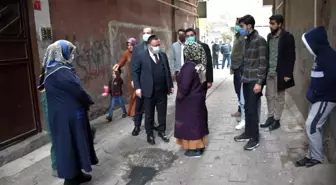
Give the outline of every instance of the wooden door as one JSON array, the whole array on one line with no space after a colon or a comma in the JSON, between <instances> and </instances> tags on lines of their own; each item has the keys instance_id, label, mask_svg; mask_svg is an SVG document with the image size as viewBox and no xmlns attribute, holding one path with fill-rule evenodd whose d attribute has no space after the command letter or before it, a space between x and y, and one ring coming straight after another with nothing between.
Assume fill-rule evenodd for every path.
<instances>
[{"instance_id":1,"label":"wooden door","mask_svg":"<svg viewBox=\"0 0 336 185\"><path fill-rule=\"evenodd\" d=\"M12 144L38 132L39 126L37 99L35 80L33 66L32 50L30 37L27 0L1 0L0 3L0 150Z\"/></svg>"}]
</instances>

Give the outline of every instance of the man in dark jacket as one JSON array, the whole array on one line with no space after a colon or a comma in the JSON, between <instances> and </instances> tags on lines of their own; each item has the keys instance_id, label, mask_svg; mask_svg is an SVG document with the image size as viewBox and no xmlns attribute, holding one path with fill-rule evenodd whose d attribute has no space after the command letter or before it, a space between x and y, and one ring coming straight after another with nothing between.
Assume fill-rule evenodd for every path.
<instances>
[{"instance_id":1,"label":"man in dark jacket","mask_svg":"<svg viewBox=\"0 0 336 185\"><path fill-rule=\"evenodd\" d=\"M219 55L218 55L220 50L220 46L217 44L217 40L214 44L213 42L212 49L213 64L214 68L216 64L216 68L219 69L218 66L218 59Z\"/></svg>"},{"instance_id":2,"label":"man in dark jacket","mask_svg":"<svg viewBox=\"0 0 336 185\"><path fill-rule=\"evenodd\" d=\"M153 132L154 128L154 121L155 107L158 114L158 120L159 124L157 128L158 136L161 137L164 142L169 142L169 138L165 135L166 127L167 103L167 95L174 93L172 77L169 66L168 58L166 54L160 50L158 37L155 35L151 35L148 40L148 49L139 53L137 57L133 62L135 63L132 69L131 76L132 80L134 83L134 88L136 92L136 96L142 99L144 103L145 107L145 125L147 136L147 142L152 145L156 144L155 143L154 134Z\"/></svg>"},{"instance_id":3,"label":"man in dark jacket","mask_svg":"<svg viewBox=\"0 0 336 185\"><path fill-rule=\"evenodd\" d=\"M186 36L187 40L191 40L200 44L203 48L205 52L207 60L206 73L206 77L207 87L208 89L212 87L213 81L213 69L211 53L210 49L208 45L202 42L196 40L196 31L192 28L188 28L186 31ZM208 120L208 111L206 114L206 120ZM207 130L207 134L209 134L209 130ZM205 123L208 124L208 122ZM208 127L206 128L208 129Z\"/></svg>"},{"instance_id":4,"label":"man in dark jacket","mask_svg":"<svg viewBox=\"0 0 336 185\"><path fill-rule=\"evenodd\" d=\"M282 15L274 15L269 18L270 20L270 25L271 33L267 36L268 46L268 60L269 64L268 71L266 79L266 95L268 111L268 119L264 124L260 124L262 128L267 128L268 126L270 131L280 128L280 119L284 108L285 98L285 89L289 88L294 86L293 72L295 60L295 43L293 35L288 32L282 28L284 20Z\"/></svg>"},{"instance_id":5,"label":"man in dark jacket","mask_svg":"<svg viewBox=\"0 0 336 185\"><path fill-rule=\"evenodd\" d=\"M324 159L323 148L323 126L332 111L336 105L336 65L335 61L336 55L336 51L330 45L328 41L326 29L322 26L321 26L304 33L302 39L307 49L315 59L312 69L310 83L306 96L308 100L312 105L306 121L306 131L309 143L309 148L306 157L296 162L296 166L301 167L303 166L308 167L323 163Z\"/></svg>"},{"instance_id":6,"label":"man in dark jacket","mask_svg":"<svg viewBox=\"0 0 336 185\"><path fill-rule=\"evenodd\" d=\"M247 144L244 147L245 150L252 150L258 147L260 138L259 133L259 116L258 111L259 107L260 99L262 95L262 89L265 82L268 64L267 59L267 43L265 39L259 35L257 31L254 29L255 23L255 19L250 15L246 15L239 20L240 30L240 34L246 38L245 40L243 60L242 73L243 93L245 101L245 114L246 119L245 132L238 136L234 137L234 140L238 142L246 141L248 140Z\"/></svg>"},{"instance_id":7,"label":"man in dark jacket","mask_svg":"<svg viewBox=\"0 0 336 185\"><path fill-rule=\"evenodd\" d=\"M153 33L152 29L150 28L144 28L143 31L143 39L142 37L143 42L135 46L132 53L131 64L131 69L133 70L136 65L136 60L142 52L146 51L148 48L148 43L147 45L148 39ZM136 103L134 121L134 128L132 132L132 135L135 136L139 135L142 118L144 104L143 99L137 96L136 97Z\"/></svg>"}]
</instances>

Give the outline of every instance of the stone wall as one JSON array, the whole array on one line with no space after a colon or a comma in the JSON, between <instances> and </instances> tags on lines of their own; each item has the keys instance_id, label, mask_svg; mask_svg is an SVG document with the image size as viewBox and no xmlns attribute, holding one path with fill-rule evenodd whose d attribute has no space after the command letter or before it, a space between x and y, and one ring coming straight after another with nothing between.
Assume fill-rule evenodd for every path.
<instances>
[{"instance_id":1,"label":"stone wall","mask_svg":"<svg viewBox=\"0 0 336 185\"><path fill-rule=\"evenodd\" d=\"M126 50L126 40L130 37L134 37L140 42L143 27L151 27L161 40L161 45L166 52L170 54L170 45L177 39L173 37L174 29L183 28L184 24L191 25L195 23L195 17L188 15L180 10L175 10L175 21L173 21L172 12L172 7L158 2L154 0L116 0L110 1L100 0L90 1L74 0L70 1L64 0L50 0L50 14L54 37L55 40L62 39L66 39L72 42L77 46L76 57L74 64L78 73L82 80L86 89L94 99L96 103L91 109L91 113L90 117L94 118L107 112L109 104L109 98L101 97L103 89L103 85L107 84L111 70L111 66L118 62L123 51ZM188 11L192 11L193 7L181 3L175 3ZM126 83L124 89L126 103L128 100L128 91ZM127 69L123 69L123 81L127 81ZM171 0L165 1L171 3ZM194 0L189 2L194 3Z\"/></svg>"},{"instance_id":2,"label":"stone wall","mask_svg":"<svg viewBox=\"0 0 336 185\"><path fill-rule=\"evenodd\" d=\"M303 33L314 26L314 0L285 0L283 9L279 11L285 15L285 28L294 35L296 43L296 55L297 57L295 67L294 75L297 86L287 91L295 103L304 118L306 118L309 110L309 104L305 96L309 83L311 69L313 61L313 57L308 52L302 42L301 38ZM317 21L318 25L323 25L327 27L329 36L329 40L332 46L336 48L336 11L332 11L336 5L336 0L325 0L323 1L318 1L318 8ZM324 128L324 138L325 150L329 161L333 163L336 162L336 111L334 111L327 122ZM279 5L279 1L276 0L275 8Z\"/></svg>"}]
</instances>

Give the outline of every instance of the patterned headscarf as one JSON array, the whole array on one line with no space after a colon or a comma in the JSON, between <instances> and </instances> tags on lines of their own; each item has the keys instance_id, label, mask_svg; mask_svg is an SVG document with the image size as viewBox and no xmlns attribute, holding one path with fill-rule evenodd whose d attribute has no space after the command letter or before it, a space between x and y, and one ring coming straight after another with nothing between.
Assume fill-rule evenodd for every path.
<instances>
[{"instance_id":1,"label":"patterned headscarf","mask_svg":"<svg viewBox=\"0 0 336 185\"><path fill-rule=\"evenodd\" d=\"M207 63L205 51L201 45L196 42L189 42L185 45L184 50L184 54L186 61L190 61L195 63L196 64L195 69L199 76L201 83L205 82L206 80L206 65Z\"/></svg>"},{"instance_id":2,"label":"patterned headscarf","mask_svg":"<svg viewBox=\"0 0 336 185\"><path fill-rule=\"evenodd\" d=\"M50 69L58 64L66 65L72 63L74 57L74 53L76 48L72 43L66 40L59 40L48 46L42 64L42 66L40 78L40 82L38 88L41 91L45 90L44 89L44 85L45 77L48 72L48 69Z\"/></svg>"}]
</instances>

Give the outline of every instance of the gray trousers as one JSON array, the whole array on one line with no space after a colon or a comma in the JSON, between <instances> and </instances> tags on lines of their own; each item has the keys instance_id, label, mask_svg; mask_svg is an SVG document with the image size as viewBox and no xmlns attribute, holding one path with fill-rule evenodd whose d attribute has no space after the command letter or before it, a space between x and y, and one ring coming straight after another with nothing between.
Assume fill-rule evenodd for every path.
<instances>
[{"instance_id":1,"label":"gray trousers","mask_svg":"<svg viewBox=\"0 0 336 185\"><path fill-rule=\"evenodd\" d=\"M309 148L307 156L307 158L314 159L319 161L323 163L324 159L323 148L322 128L328 117L332 111L336 104L336 103L328 102L315 102L311 107L308 117L306 121L306 130L309 142Z\"/></svg>"}]
</instances>

